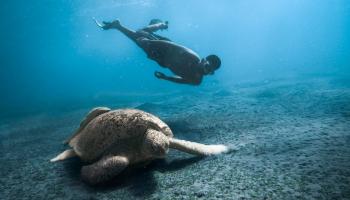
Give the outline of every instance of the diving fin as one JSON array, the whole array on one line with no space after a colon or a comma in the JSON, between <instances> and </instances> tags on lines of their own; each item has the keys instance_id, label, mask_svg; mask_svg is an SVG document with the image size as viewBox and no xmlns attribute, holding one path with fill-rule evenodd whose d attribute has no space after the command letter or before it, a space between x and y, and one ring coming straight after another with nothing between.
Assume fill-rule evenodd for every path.
<instances>
[{"instance_id":1,"label":"diving fin","mask_svg":"<svg viewBox=\"0 0 350 200\"><path fill-rule=\"evenodd\" d=\"M149 23L149 25L157 24L160 23L164 23L162 20L158 19L152 19Z\"/></svg>"},{"instance_id":2,"label":"diving fin","mask_svg":"<svg viewBox=\"0 0 350 200\"><path fill-rule=\"evenodd\" d=\"M103 28L104 26L96 20L97 19L93 17L92 19L93 19L95 23L98 27Z\"/></svg>"}]
</instances>

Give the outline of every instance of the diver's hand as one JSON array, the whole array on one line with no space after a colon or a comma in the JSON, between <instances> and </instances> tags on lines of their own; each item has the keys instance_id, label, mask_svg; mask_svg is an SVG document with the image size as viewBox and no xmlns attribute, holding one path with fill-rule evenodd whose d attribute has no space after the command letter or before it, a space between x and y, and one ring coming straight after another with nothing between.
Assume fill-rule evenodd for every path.
<instances>
[{"instance_id":1,"label":"diver's hand","mask_svg":"<svg viewBox=\"0 0 350 200\"><path fill-rule=\"evenodd\" d=\"M158 78L161 79L163 79L167 76L165 74L161 73L162 72L155 71L154 75Z\"/></svg>"}]
</instances>

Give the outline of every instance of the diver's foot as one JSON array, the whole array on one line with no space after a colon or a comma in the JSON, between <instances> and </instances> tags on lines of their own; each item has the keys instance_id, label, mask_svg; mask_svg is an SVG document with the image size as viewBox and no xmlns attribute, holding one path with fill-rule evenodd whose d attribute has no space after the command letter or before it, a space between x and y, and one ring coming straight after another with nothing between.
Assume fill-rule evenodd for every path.
<instances>
[{"instance_id":1,"label":"diver's foot","mask_svg":"<svg viewBox=\"0 0 350 200\"><path fill-rule=\"evenodd\" d=\"M97 25L98 26L103 29L105 30L112 29L118 29L121 25L120 26L120 21L118 19L111 22L109 22L103 21L102 24L100 23L95 19L94 20Z\"/></svg>"},{"instance_id":2,"label":"diver's foot","mask_svg":"<svg viewBox=\"0 0 350 200\"><path fill-rule=\"evenodd\" d=\"M101 22L105 25L102 27L104 30L113 29L113 28L117 29L121 26L120 23L121 22L117 19L118 20L115 20L111 22L104 22L106 21Z\"/></svg>"}]
</instances>

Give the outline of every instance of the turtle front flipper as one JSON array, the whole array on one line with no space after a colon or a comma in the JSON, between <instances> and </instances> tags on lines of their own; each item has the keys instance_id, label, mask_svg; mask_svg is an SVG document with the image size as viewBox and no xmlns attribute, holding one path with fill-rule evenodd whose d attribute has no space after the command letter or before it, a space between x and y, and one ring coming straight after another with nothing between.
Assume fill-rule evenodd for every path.
<instances>
[{"instance_id":1,"label":"turtle front flipper","mask_svg":"<svg viewBox=\"0 0 350 200\"><path fill-rule=\"evenodd\" d=\"M196 155L205 156L215 155L217 154L229 152L230 149L227 146L223 145L207 145L194 142L186 141L173 138L169 138L170 146L170 148L176 149L187 153Z\"/></svg>"},{"instance_id":2,"label":"turtle front flipper","mask_svg":"<svg viewBox=\"0 0 350 200\"><path fill-rule=\"evenodd\" d=\"M92 120L98 116L102 114L110 111L111 109L107 107L97 107L93 109L86 115L86 116L83 121L82 120L78 129L77 129L73 135L63 142L64 144L68 144L75 136L79 134L82 129Z\"/></svg>"},{"instance_id":3,"label":"turtle front flipper","mask_svg":"<svg viewBox=\"0 0 350 200\"><path fill-rule=\"evenodd\" d=\"M129 165L129 161L127 157L121 156L109 156L103 158L95 163L82 167L81 174L83 180L91 185L95 185L109 180L116 176L117 175L122 171Z\"/></svg>"}]
</instances>

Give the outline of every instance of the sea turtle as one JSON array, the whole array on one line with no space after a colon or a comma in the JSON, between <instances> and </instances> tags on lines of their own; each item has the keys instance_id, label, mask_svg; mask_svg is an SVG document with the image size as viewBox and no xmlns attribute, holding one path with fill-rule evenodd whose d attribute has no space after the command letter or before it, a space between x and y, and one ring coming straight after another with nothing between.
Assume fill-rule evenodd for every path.
<instances>
[{"instance_id":1,"label":"sea turtle","mask_svg":"<svg viewBox=\"0 0 350 200\"><path fill-rule=\"evenodd\" d=\"M99 107L90 111L86 118L82 121L78 130L66 141L72 149L66 150L49 161L54 162L64 160L73 157L78 156L85 162L89 163L89 165L83 166L81 172L82 179L88 183L94 185L109 180L118 174L129 165L150 161L156 159L165 157L169 148L172 148L192 154L204 156L213 155L229 151L227 146L221 145L206 145L177 139L173 138L173 134L170 128L162 121L157 117L149 113L135 109L120 109L114 110L104 107Z\"/></svg>"}]
</instances>

